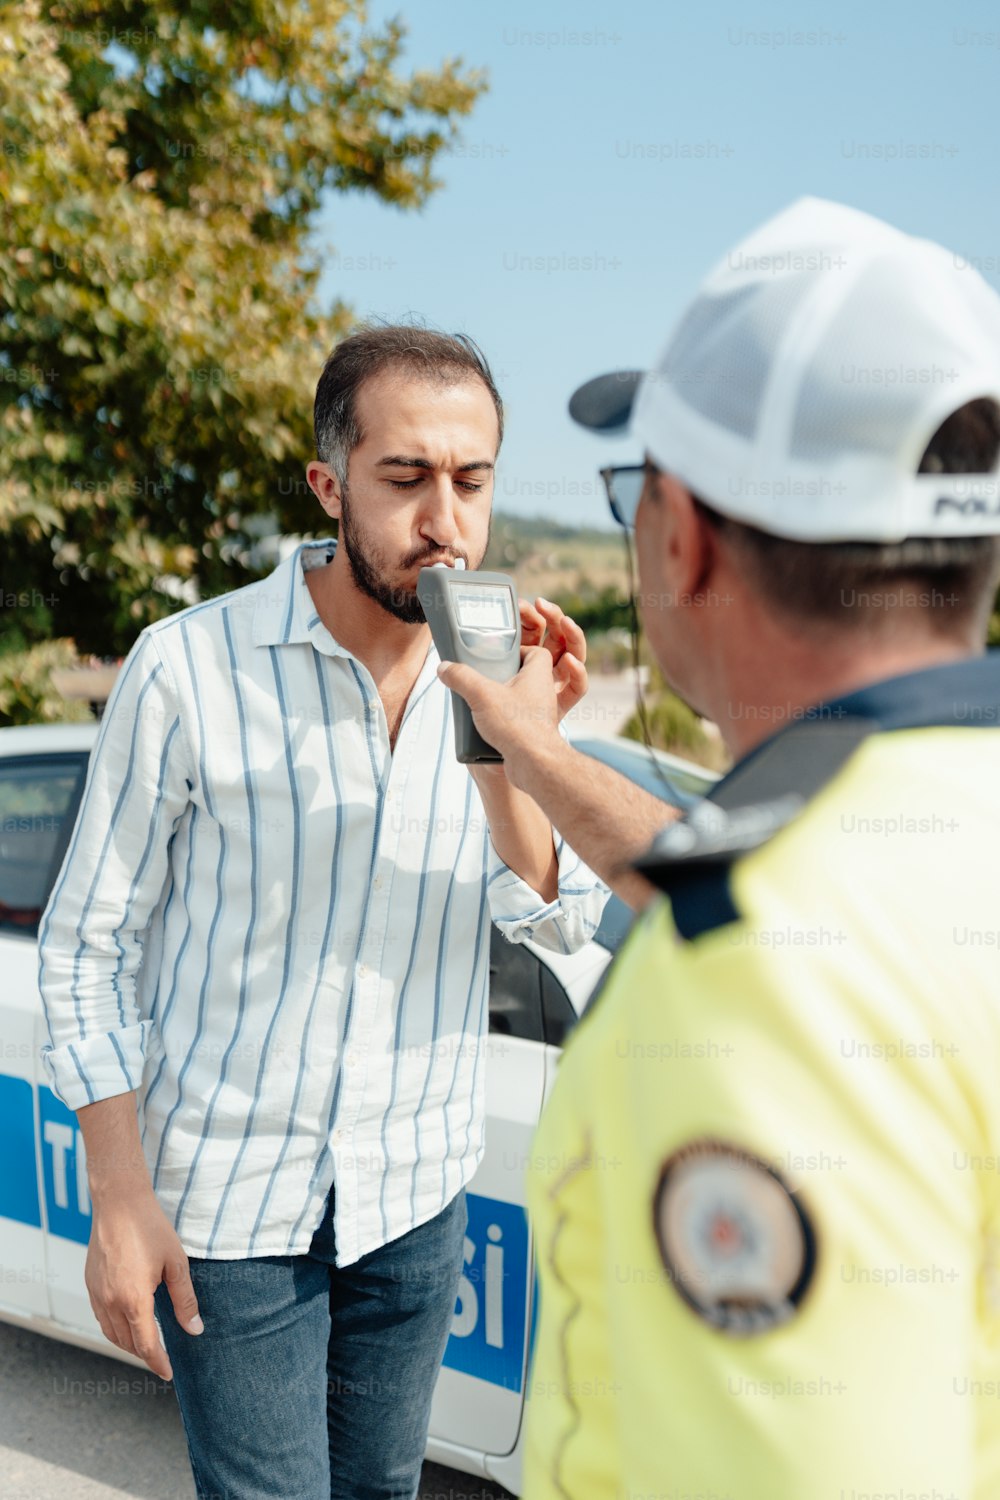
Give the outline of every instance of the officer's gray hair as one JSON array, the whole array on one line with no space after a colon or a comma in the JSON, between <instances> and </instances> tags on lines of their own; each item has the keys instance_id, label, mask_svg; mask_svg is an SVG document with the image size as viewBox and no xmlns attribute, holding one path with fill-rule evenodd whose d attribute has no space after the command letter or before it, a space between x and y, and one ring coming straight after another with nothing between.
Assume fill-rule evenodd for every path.
<instances>
[{"instance_id":1,"label":"officer's gray hair","mask_svg":"<svg viewBox=\"0 0 1000 1500\"><path fill-rule=\"evenodd\" d=\"M807 543L777 537L719 514L711 505L695 497L699 511L738 555L752 587L775 608L806 624L853 626L876 632L895 612L885 607L886 596L906 585L919 597L915 607L934 633L946 636L966 629L971 620L985 628L1000 574L1000 536L950 538L916 537L890 544L859 542ZM919 465L919 471L954 474L991 472L1000 452L1000 406L989 397L967 403L949 416L932 436Z\"/></svg>"}]
</instances>

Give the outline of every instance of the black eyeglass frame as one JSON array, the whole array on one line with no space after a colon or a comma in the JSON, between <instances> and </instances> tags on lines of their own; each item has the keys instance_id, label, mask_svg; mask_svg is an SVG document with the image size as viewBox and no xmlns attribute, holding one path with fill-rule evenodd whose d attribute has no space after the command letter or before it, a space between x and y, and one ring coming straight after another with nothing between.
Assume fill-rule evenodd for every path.
<instances>
[{"instance_id":1,"label":"black eyeglass frame","mask_svg":"<svg viewBox=\"0 0 1000 1500\"><path fill-rule=\"evenodd\" d=\"M645 479L659 472L656 465L647 460L641 464L608 466L599 470L600 476L604 483L608 501L614 520L628 532L635 532L635 517L645 484ZM615 476L639 474L644 476L643 482L636 497L630 519L626 515L626 510L616 497L614 489Z\"/></svg>"}]
</instances>

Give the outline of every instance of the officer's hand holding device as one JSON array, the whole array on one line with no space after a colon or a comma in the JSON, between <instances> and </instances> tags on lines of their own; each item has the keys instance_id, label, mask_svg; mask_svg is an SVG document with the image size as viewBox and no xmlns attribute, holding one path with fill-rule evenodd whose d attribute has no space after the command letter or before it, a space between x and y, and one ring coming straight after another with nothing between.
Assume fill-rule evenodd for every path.
<instances>
[{"instance_id":1,"label":"officer's hand holding device","mask_svg":"<svg viewBox=\"0 0 1000 1500\"><path fill-rule=\"evenodd\" d=\"M416 590L441 660L461 662L498 683L514 678L521 664L521 623L517 592L513 579L504 573L465 570L461 558L453 568L441 563L420 570ZM477 732L468 704L458 694L452 693L457 761L467 764L502 762L503 756Z\"/></svg>"}]
</instances>

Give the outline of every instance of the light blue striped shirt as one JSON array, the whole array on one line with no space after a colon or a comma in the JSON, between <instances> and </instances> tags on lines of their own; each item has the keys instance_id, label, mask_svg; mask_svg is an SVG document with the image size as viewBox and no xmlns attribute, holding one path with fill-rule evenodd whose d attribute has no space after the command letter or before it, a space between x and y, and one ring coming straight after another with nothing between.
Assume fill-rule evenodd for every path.
<instances>
[{"instance_id":1,"label":"light blue striped shirt","mask_svg":"<svg viewBox=\"0 0 1000 1500\"><path fill-rule=\"evenodd\" d=\"M559 897L549 904L497 858L474 781L455 759L450 695L438 679L433 645L412 691L393 753L378 692L368 670L333 638L316 613L303 571L331 560L335 542L304 543L267 578L143 629L120 671L92 754L80 814L39 930L39 979L51 1040L42 1053L59 1095L70 1108L137 1089L144 1151L156 1192L189 1255L223 1258L306 1253L334 1181L337 1264L347 1264L436 1215L471 1178L482 1156L490 919L514 942L526 937L564 952L583 946L596 929L608 890L557 835Z\"/></svg>"}]
</instances>

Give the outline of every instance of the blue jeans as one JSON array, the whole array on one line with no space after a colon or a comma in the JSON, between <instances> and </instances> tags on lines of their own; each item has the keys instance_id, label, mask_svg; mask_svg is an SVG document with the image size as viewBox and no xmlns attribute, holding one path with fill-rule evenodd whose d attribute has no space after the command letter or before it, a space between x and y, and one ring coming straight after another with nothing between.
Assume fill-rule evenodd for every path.
<instances>
[{"instance_id":1,"label":"blue jeans","mask_svg":"<svg viewBox=\"0 0 1000 1500\"><path fill-rule=\"evenodd\" d=\"M202 1335L190 1336L178 1326L165 1285L156 1289L156 1310L170 1359L199 1500L414 1500L419 1484L433 1392L456 1302L467 1219L464 1190L435 1218L342 1269L334 1265L333 1188L307 1254L232 1260L190 1258L191 1275L205 1326Z\"/></svg>"}]
</instances>

